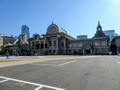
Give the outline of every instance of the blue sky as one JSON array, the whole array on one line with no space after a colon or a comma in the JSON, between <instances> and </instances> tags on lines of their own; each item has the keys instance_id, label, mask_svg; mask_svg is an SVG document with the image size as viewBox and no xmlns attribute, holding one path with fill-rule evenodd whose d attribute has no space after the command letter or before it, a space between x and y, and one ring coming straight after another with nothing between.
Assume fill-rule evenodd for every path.
<instances>
[{"instance_id":1,"label":"blue sky","mask_svg":"<svg viewBox=\"0 0 120 90\"><path fill-rule=\"evenodd\" d=\"M99 20L102 26L103 30L109 30L113 29L117 32L116 33L120 34L120 0L0 0L0 33L10 36L11 34L15 36L19 35L21 32L21 26L23 25L27 25L30 29L30 36L35 33L41 34L45 34L48 26L52 23L52 19L54 22L54 23L63 28L68 32L68 34L74 37L78 36L76 35L81 35L85 34L92 38L94 34L95 34L98 21Z\"/></svg>"}]
</instances>

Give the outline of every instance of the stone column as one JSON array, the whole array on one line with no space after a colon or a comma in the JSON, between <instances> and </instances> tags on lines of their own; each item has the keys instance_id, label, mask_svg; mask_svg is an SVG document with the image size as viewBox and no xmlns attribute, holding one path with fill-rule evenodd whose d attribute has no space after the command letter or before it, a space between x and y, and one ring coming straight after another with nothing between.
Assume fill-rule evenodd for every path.
<instances>
[{"instance_id":1,"label":"stone column","mask_svg":"<svg viewBox=\"0 0 120 90\"><path fill-rule=\"evenodd\" d=\"M38 53L40 56L40 42L39 40L39 46Z\"/></svg>"},{"instance_id":2,"label":"stone column","mask_svg":"<svg viewBox=\"0 0 120 90\"><path fill-rule=\"evenodd\" d=\"M52 40L52 47L54 46L53 43L54 45L54 40Z\"/></svg>"},{"instance_id":3,"label":"stone column","mask_svg":"<svg viewBox=\"0 0 120 90\"><path fill-rule=\"evenodd\" d=\"M56 48L58 48L58 37L56 40Z\"/></svg>"},{"instance_id":4,"label":"stone column","mask_svg":"<svg viewBox=\"0 0 120 90\"><path fill-rule=\"evenodd\" d=\"M56 54L58 54L58 37L56 40Z\"/></svg>"},{"instance_id":5,"label":"stone column","mask_svg":"<svg viewBox=\"0 0 120 90\"><path fill-rule=\"evenodd\" d=\"M39 51L41 48L41 41L39 41Z\"/></svg>"},{"instance_id":6,"label":"stone column","mask_svg":"<svg viewBox=\"0 0 120 90\"><path fill-rule=\"evenodd\" d=\"M92 54L92 49L90 50L91 52L91 56Z\"/></svg>"},{"instance_id":7,"label":"stone column","mask_svg":"<svg viewBox=\"0 0 120 90\"><path fill-rule=\"evenodd\" d=\"M34 41L35 45L35 52L36 50L36 41Z\"/></svg>"},{"instance_id":8,"label":"stone column","mask_svg":"<svg viewBox=\"0 0 120 90\"><path fill-rule=\"evenodd\" d=\"M83 48L83 56L85 54L85 50Z\"/></svg>"},{"instance_id":9,"label":"stone column","mask_svg":"<svg viewBox=\"0 0 120 90\"><path fill-rule=\"evenodd\" d=\"M45 39L44 41L44 50L45 48Z\"/></svg>"}]
</instances>

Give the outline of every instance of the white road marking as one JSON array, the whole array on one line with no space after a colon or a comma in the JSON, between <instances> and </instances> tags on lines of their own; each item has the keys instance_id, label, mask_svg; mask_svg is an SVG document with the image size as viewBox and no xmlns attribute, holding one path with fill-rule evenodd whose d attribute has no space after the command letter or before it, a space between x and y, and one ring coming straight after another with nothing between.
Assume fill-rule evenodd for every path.
<instances>
[{"instance_id":1,"label":"white road marking","mask_svg":"<svg viewBox=\"0 0 120 90\"><path fill-rule=\"evenodd\" d=\"M41 65L52 66L60 66L58 65L49 64L45 64L39 63L41 64L37 63L32 63L32 65Z\"/></svg>"},{"instance_id":2,"label":"white road marking","mask_svg":"<svg viewBox=\"0 0 120 90\"><path fill-rule=\"evenodd\" d=\"M61 66L74 62L78 60L74 60L72 61L67 62L57 65L50 64L40 63L31 63L31 65L40 65L53 66ZM59 63L59 62L58 61L58 63Z\"/></svg>"},{"instance_id":3,"label":"white road marking","mask_svg":"<svg viewBox=\"0 0 120 90\"><path fill-rule=\"evenodd\" d=\"M37 87L36 89L33 90L41 90L39 89L43 88L43 86L39 86L41 87Z\"/></svg>"},{"instance_id":4,"label":"white road marking","mask_svg":"<svg viewBox=\"0 0 120 90\"><path fill-rule=\"evenodd\" d=\"M78 60L72 60L74 61L70 61L59 65L57 66L61 66L74 62Z\"/></svg>"},{"instance_id":5,"label":"white road marking","mask_svg":"<svg viewBox=\"0 0 120 90\"><path fill-rule=\"evenodd\" d=\"M2 76L0 76L0 78L4 79L6 80L2 80L1 83L9 80L18 82L23 83L24 83L36 86L41 87L49 88L49 89L62 90L66 90L64 89L51 86L49 86L41 84L30 82L16 79L6 77ZM34 88L34 90L35 90L35 89ZM38 90L39 90L39 89L38 88Z\"/></svg>"},{"instance_id":6,"label":"white road marking","mask_svg":"<svg viewBox=\"0 0 120 90\"><path fill-rule=\"evenodd\" d=\"M8 81L9 81L9 79L5 79L5 80L0 81L0 83L2 83Z\"/></svg>"},{"instance_id":7,"label":"white road marking","mask_svg":"<svg viewBox=\"0 0 120 90\"><path fill-rule=\"evenodd\" d=\"M119 63L120 63L120 62L116 62Z\"/></svg>"},{"instance_id":8,"label":"white road marking","mask_svg":"<svg viewBox=\"0 0 120 90\"><path fill-rule=\"evenodd\" d=\"M55 63L56 64L61 62L41 62L44 63Z\"/></svg>"}]
</instances>

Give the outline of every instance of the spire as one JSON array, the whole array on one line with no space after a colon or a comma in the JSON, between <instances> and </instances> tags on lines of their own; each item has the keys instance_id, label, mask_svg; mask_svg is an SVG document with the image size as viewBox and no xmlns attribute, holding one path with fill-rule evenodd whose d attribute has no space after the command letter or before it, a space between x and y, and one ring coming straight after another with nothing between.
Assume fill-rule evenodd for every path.
<instances>
[{"instance_id":1,"label":"spire","mask_svg":"<svg viewBox=\"0 0 120 90\"><path fill-rule=\"evenodd\" d=\"M98 24L96 33L94 37L94 38L99 37L106 37L103 31L102 32L102 28L99 21L98 20Z\"/></svg>"},{"instance_id":2,"label":"spire","mask_svg":"<svg viewBox=\"0 0 120 90\"><path fill-rule=\"evenodd\" d=\"M98 25L100 25L100 21L98 21Z\"/></svg>"},{"instance_id":3,"label":"spire","mask_svg":"<svg viewBox=\"0 0 120 90\"><path fill-rule=\"evenodd\" d=\"M52 24L54 24L53 20L52 19Z\"/></svg>"},{"instance_id":4,"label":"spire","mask_svg":"<svg viewBox=\"0 0 120 90\"><path fill-rule=\"evenodd\" d=\"M102 30L102 28L100 24L100 21L98 21L97 31L98 30Z\"/></svg>"}]
</instances>

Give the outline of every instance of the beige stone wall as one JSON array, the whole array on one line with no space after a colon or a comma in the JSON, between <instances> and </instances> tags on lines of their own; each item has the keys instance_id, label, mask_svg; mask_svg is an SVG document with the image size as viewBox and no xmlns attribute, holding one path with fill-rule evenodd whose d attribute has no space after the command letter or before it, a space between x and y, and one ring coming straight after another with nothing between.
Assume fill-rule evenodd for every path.
<instances>
[{"instance_id":1,"label":"beige stone wall","mask_svg":"<svg viewBox=\"0 0 120 90\"><path fill-rule=\"evenodd\" d=\"M3 39L4 38L0 37L0 46L4 45L3 44Z\"/></svg>"},{"instance_id":2,"label":"beige stone wall","mask_svg":"<svg viewBox=\"0 0 120 90\"><path fill-rule=\"evenodd\" d=\"M15 39L13 37L3 36L3 45L6 45L11 41Z\"/></svg>"},{"instance_id":3,"label":"beige stone wall","mask_svg":"<svg viewBox=\"0 0 120 90\"><path fill-rule=\"evenodd\" d=\"M30 43L32 50L31 49L32 54L37 53L40 55L53 54L66 54L67 53L66 49L67 49L66 45L67 47L66 43L67 45L66 38L51 37L48 39L43 39L35 40L31 40ZM36 50L36 45L37 43L35 42L39 42L40 47L39 50ZM43 48L41 48L41 43L43 46ZM46 49L45 45L46 43L47 47Z\"/></svg>"},{"instance_id":4,"label":"beige stone wall","mask_svg":"<svg viewBox=\"0 0 120 90\"><path fill-rule=\"evenodd\" d=\"M69 54L73 54L77 53L82 54L87 54L89 52L91 54L107 54L109 50L108 43L107 39L96 39L98 40L90 39L92 40L87 40L83 41L85 40L70 41L68 47L69 47L68 52Z\"/></svg>"}]
</instances>

